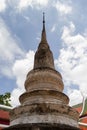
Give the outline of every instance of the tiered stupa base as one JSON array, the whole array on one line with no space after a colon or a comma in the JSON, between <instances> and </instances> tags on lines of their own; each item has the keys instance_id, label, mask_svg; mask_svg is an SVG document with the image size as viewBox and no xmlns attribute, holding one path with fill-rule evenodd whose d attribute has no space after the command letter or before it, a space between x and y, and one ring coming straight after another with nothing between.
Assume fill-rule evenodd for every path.
<instances>
[{"instance_id":1,"label":"tiered stupa base","mask_svg":"<svg viewBox=\"0 0 87 130\"><path fill-rule=\"evenodd\" d=\"M69 101L69 99L63 92L62 94L63 86L62 78L60 74L60 73L52 69L46 68L42 69L38 69L30 71L27 76L25 84L26 92L20 96L19 101L20 99L21 104L20 106L13 109L10 114L11 120L10 125L12 130L16 125L17 127L20 126L25 127L31 129L31 126L33 129L33 126L37 126L39 127L38 130L41 129L41 130L46 129L58 129L58 127L61 129L75 128L78 129L78 123L77 125L78 117L78 113L72 108L67 105ZM27 125L28 123L28 127Z\"/></svg>"},{"instance_id":2,"label":"tiered stupa base","mask_svg":"<svg viewBox=\"0 0 87 130\"><path fill-rule=\"evenodd\" d=\"M56 98L55 100L55 104L51 99L50 101L51 97L54 97L58 96L57 94L61 95L61 92L51 91L50 90L44 91L39 91L41 90L37 91L31 92L34 93L36 97L36 100L31 99L34 101L32 103L19 106L19 107L13 109L11 113L11 123L9 128L7 129L12 130L30 130L78 130L78 126L77 122L78 118L78 113L73 109L65 104L61 104L63 103L57 99ZM48 96L48 99L46 100L46 96ZM40 101L39 99L40 96ZM45 100L47 101L46 103ZM38 96L36 96L37 94ZM63 96L63 93L62 94ZM51 93L51 96L50 95ZM65 97L65 94L64 95ZM38 100L37 98L38 97Z\"/></svg>"},{"instance_id":3,"label":"tiered stupa base","mask_svg":"<svg viewBox=\"0 0 87 130\"><path fill-rule=\"evenodd\" d=\"M25 87L27 91L23 94L19 98L22 105L13 109L10 114L11 118L10 128L9 126L8 130L31 130L78 130L78 122L77 124L78 118L78 112L77 112L72 108L67 105L69 101L68 97L63 93L62 92L63 86L62 79L60 73L52 69L48 69L44 68L45 69L39 69L30 71L27 76L27 78L25 84L26 87ZM58 88L57 86L58 84Z\"/></svg>"}]
</instances>

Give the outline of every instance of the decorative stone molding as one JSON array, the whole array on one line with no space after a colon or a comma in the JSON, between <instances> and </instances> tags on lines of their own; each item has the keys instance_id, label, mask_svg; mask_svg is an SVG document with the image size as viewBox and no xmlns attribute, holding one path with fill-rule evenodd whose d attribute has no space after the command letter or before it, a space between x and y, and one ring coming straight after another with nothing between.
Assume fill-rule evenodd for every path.
<instances>
[{"instance_id":1,"label":"decorative stone molding","mask_svg":"<svg viewBox=\"0 0 87 130\"><path fill-rule=\"evenodd\" d=\"M19 101L20 99L21 104L27 104L25 103L29 104L36 103L45 102L43 103L48 102L52 102L56 103L60 101L60 102L64 104L68 104L69 102L69 98L63 93L57 91L49 90L34 90L36 91L28 92L26 94L26 92L20 96Z\"/></svg>"},{"instance_id":2,"label":"decorative stone molding","mask_svg":"<svg viewBox=\"0 0 87 130\"><path fill-rule=\"evenodd\" d=\"M55 71L51 69L40 69L42 70L37 69L39 70L35 71L34 70L29 73L28 72L27 78L25 82L25 87L27 91L36 90L37 89L41 90L42 89L43 90L45 89L52 90L50 89L60 91L62 92L64 87L62 80L62 78L60 74Z\"/></svg>"}]
</instances>

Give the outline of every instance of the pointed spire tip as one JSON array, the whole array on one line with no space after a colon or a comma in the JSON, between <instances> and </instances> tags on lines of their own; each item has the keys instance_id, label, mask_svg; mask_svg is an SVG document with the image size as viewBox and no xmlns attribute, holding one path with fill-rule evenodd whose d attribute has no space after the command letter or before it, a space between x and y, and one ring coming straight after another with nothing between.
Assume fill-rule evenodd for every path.
<instances>
[{"instance_id":1,"label":"pointed spire tip","mask_svg":"<svg viewBox=\"0 0 87 130\"><path fill-rule=\"evenodd\" d=\"M45 31L45 13L43 11L43 31Z\"/></svg>"},{"instance_id":2,"label":"pointed spire tip","mask_svg":"<svg viewBox=\"0 0 87 130\"><path fill-rule=\"evenodd\" d=\"M43 11L43 23L45 23L45 13Z\"/></svg>"}]
</instances>

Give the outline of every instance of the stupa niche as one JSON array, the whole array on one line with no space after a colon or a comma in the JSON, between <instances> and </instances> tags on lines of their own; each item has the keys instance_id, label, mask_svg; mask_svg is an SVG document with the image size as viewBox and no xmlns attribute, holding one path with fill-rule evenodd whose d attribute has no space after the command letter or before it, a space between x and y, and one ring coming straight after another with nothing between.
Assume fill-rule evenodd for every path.
<instances>
[{"instance_id":1,"label":"stupa niche","mask_svg":"<svg viewBox=\"0 0 87 130\"><path fill-rule=\"evenodd\" d=\"M68 106L69 100L68 96L63 93L64 86L63 83L61 74L57 71L55 70L54 63L53 55L47 42L45 27L45 17L43 13L43 26L41 38L41 41L35 54L34 61L34 65L33 69L29 72L28 73L26 78L25 85L26 92L20 96L19 100L20 100L21 105L13 109L10 114L11 119L11 123L9 128L7 129L12 130L37 130L79 130L78 121L79 116L77 111L75 111L72 107Z\"/></svg>"}]
</instances>

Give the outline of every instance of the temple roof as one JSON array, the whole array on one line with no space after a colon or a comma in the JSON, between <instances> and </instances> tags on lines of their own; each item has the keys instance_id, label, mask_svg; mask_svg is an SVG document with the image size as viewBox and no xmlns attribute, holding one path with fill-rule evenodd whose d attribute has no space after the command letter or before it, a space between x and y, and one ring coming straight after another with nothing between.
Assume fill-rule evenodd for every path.
<instances>
[{"instance_id":1,"label":"temple roof","mask_svg":"<svg viewBox=\"0 0 87 130\"><path fill-rule=\"evenodd\" d=\"M80 113L81 113L81 116L87 115L87 99L86 99L84 104L84 108L83 105L83 103L78 104L74 106L73 107ZM82 111L82 113L80 112Z\"/></svg>"}]
</instances>

